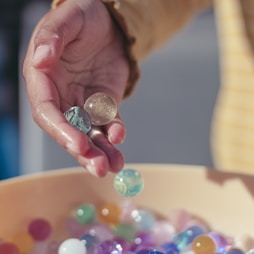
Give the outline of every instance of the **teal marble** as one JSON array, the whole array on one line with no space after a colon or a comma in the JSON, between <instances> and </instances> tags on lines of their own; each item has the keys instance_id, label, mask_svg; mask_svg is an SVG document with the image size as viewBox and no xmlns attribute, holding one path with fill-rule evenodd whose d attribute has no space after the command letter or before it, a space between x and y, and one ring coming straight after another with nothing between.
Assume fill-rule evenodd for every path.
<instances>
[{"instance_id":1,"label":"teal marble","mask_svg":"<svg viewBox=\"0 0 254 254\"><path fill-rule=\"evenodd\" d=\"M135 196L141 192L143 190L144 186L144 182L143 178L139 172L135 170L131 169L123 169L117 174L116 175L114 181L114 185L115 189L119 195L126 197L131 197Z\"/></svg>"},{"instance_id":2,"label":"teal marble","mask_svg":"<svg viewBox=\"0 0 254 254\"><path fill-rule=\"evenodd\" d=\"M77 106L74 106L72 107L63 113L67 121L73 126L77 129L86 134L90 131L92 123L89 115L85 110Z\"/></svg>"}]
</instances>

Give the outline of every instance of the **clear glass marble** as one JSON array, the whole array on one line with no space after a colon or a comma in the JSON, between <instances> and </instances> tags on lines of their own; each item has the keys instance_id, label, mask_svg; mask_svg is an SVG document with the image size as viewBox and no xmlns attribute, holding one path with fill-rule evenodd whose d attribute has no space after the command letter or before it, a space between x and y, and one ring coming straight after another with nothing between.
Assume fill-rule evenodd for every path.
<instances>
[{"instance_id":1,"label":"clear glass marble","mask_svg":"<svg viewBox=\"0 0 254 254\"><path fill-rule=\"evenodd\" d=\"M77 129L86 134L90 131L92 123L91 125L91 121L90 116L85 110L80 107L76 106L74 106L72 107L63 113L68 122Z\"/></svg>"},{"instance_id":2,"label":"clear glass marble","mask_svg":"<svg viewBox=\"0 0 254 254\"><path fill-rule=\"evenodd\" d=\"M107 124L115 118L117 114L117 106L115 101L112 97L107 94L100 92L99 92L90 96L86 101L84 105L84 109L88 112L91 118L91 121L93 125L103 125Z\"/></svg>"}]
</instances>

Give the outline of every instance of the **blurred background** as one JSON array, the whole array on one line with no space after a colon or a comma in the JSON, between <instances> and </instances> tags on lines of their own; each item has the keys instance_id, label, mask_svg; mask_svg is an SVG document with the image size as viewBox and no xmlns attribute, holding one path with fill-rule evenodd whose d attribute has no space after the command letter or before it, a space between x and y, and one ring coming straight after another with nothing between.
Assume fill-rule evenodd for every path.
<instances>
[{"instance_id":1,"label":"blurred background","mask_svg":"<svg viewBox=\"0 0 254 254\"><path fill-rule=\"evenodd\" d=\"M210 129L214 106L219 88L219 64L216 28L213 9L209 9L193 18L184 29L180 32L167 44L144 61L141 66L142 72L142 77L132 97L122 103L120 111L127 128L127 137L125 143L118 148L124 153L127 162L156 163L191 164L213 166L210 148ZM0 7L0 139L0 179L8 178L21 174L72 166L78 166L77 162L44 133L39 128L32 120L29 105L27 100L24 81L21 74L21 67L28 42L34 27L40 18L50 8L50 1L46 0L0 0Z\"/></svg>"}]
</instances>

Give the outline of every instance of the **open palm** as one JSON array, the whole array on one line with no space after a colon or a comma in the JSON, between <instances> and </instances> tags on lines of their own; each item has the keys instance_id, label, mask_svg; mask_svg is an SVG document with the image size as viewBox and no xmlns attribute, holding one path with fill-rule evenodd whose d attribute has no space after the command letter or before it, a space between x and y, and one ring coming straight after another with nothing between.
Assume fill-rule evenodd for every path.
<instances>
[{"instance_id":1,"label":"open palm","mask_svg":"<svg viewBox=\"0 0 254 254\"><path fill-rule=\"evenodd\" d=\"M62 4L56 9L47 13L36 27L30 41L23 67L23 71L27 86L27 90L33 117L37 124L70 153L74 156L81 165L97 176L104 176L109 170L117 173L122 167L124 162L123 155L113 145L123 142L125 135L125 128L119 116L106 126L92 129L88 137L68 124L62 113L75 104L82 107L87 97L98 91L105 92L112 96L119 106L123 97L129 74L129 68L120 33L115 26L105 6L98 0L71 0Z\"/></svg>"}]
</instances>

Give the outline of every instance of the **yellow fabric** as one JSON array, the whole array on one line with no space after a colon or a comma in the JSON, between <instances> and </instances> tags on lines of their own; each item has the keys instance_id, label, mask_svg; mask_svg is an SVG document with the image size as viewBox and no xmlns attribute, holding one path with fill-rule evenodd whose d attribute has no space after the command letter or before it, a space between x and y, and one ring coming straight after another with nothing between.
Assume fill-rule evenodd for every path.
<instances>
[{"instance_id":1,"label":"yellow fabric","mask_svg":"<svg viewBox=\"0 0 254 254\"><path fill-rule=\"evenodd\" d=\"M126 43L127 55L129 56L130 68L130 73L129 82L127 85L125 93L125 97L129 96L133 91L139 77L139 70L138 63L146 56L161 45L167 41L169 37L175 34L189 19L197 11L203 8L209 4L212 0L100 0L105 3L116 22L120 27L126 38ZM52 4L52 8L55 8L66 0L53 0Z\"/></svg>"},{"instance_id":2,"label":"yellow fabric","mask_svg":"<svg viewBox=\"0 0 254 254\"><path fill-rule=\"evenodd\" d=\"M139 77L139 71L137 61L140 62L150 53L164 43L180 29L192 17L194 13L208 5L212 0L133 0L101 0L107 5L108 5L113 17L120 26L127 38L129 42L127 46L127 51L130 58L131 66L130 82L127 87L125 97L132 93Z\"/></svg>"},{"instance_id":3,"label":"yellow fabric","mask_svg":"<svg viewBox=\"0 0 254 254\"><path fill-rule=\"evenodd\" d=\"M254 2L247 0L240 1L236 0L216 0L215 6L220 47L221 81L221 87L219 97L216 106L213 123L213 132L211 136L211 141L213 149L214 159L216 166L224 170L233 171L239 171L245 173L254 173L254 63L252 43L251 36L254 30L250 30L254 28Z\"/></svg>"},{"instance_id":4,"label":"yellow fabric","mask_svg":"<svg viewBox=\"0 0 254 254\"><path fill-rule=\"evenodd\" d=\"M211 143L213 151L213 156L216 167L221 170L234 171L245 173L254 173L254 59L253 55L254 43L254 0L214 0L220 50L221 86L215 109L212 126ZM131 60L131 72L134 78L130 78L127 95L131 93L138 78L138 67L137 63L167 40L171 36L179 30L189 19L193 15L199 10L208 5L212 1L206 0L102 0L109 8L112 15L123 31L128 41L128 53ZM54 5L61 1L62 0L55 0Z\"/></svg>"}]
</instances>

